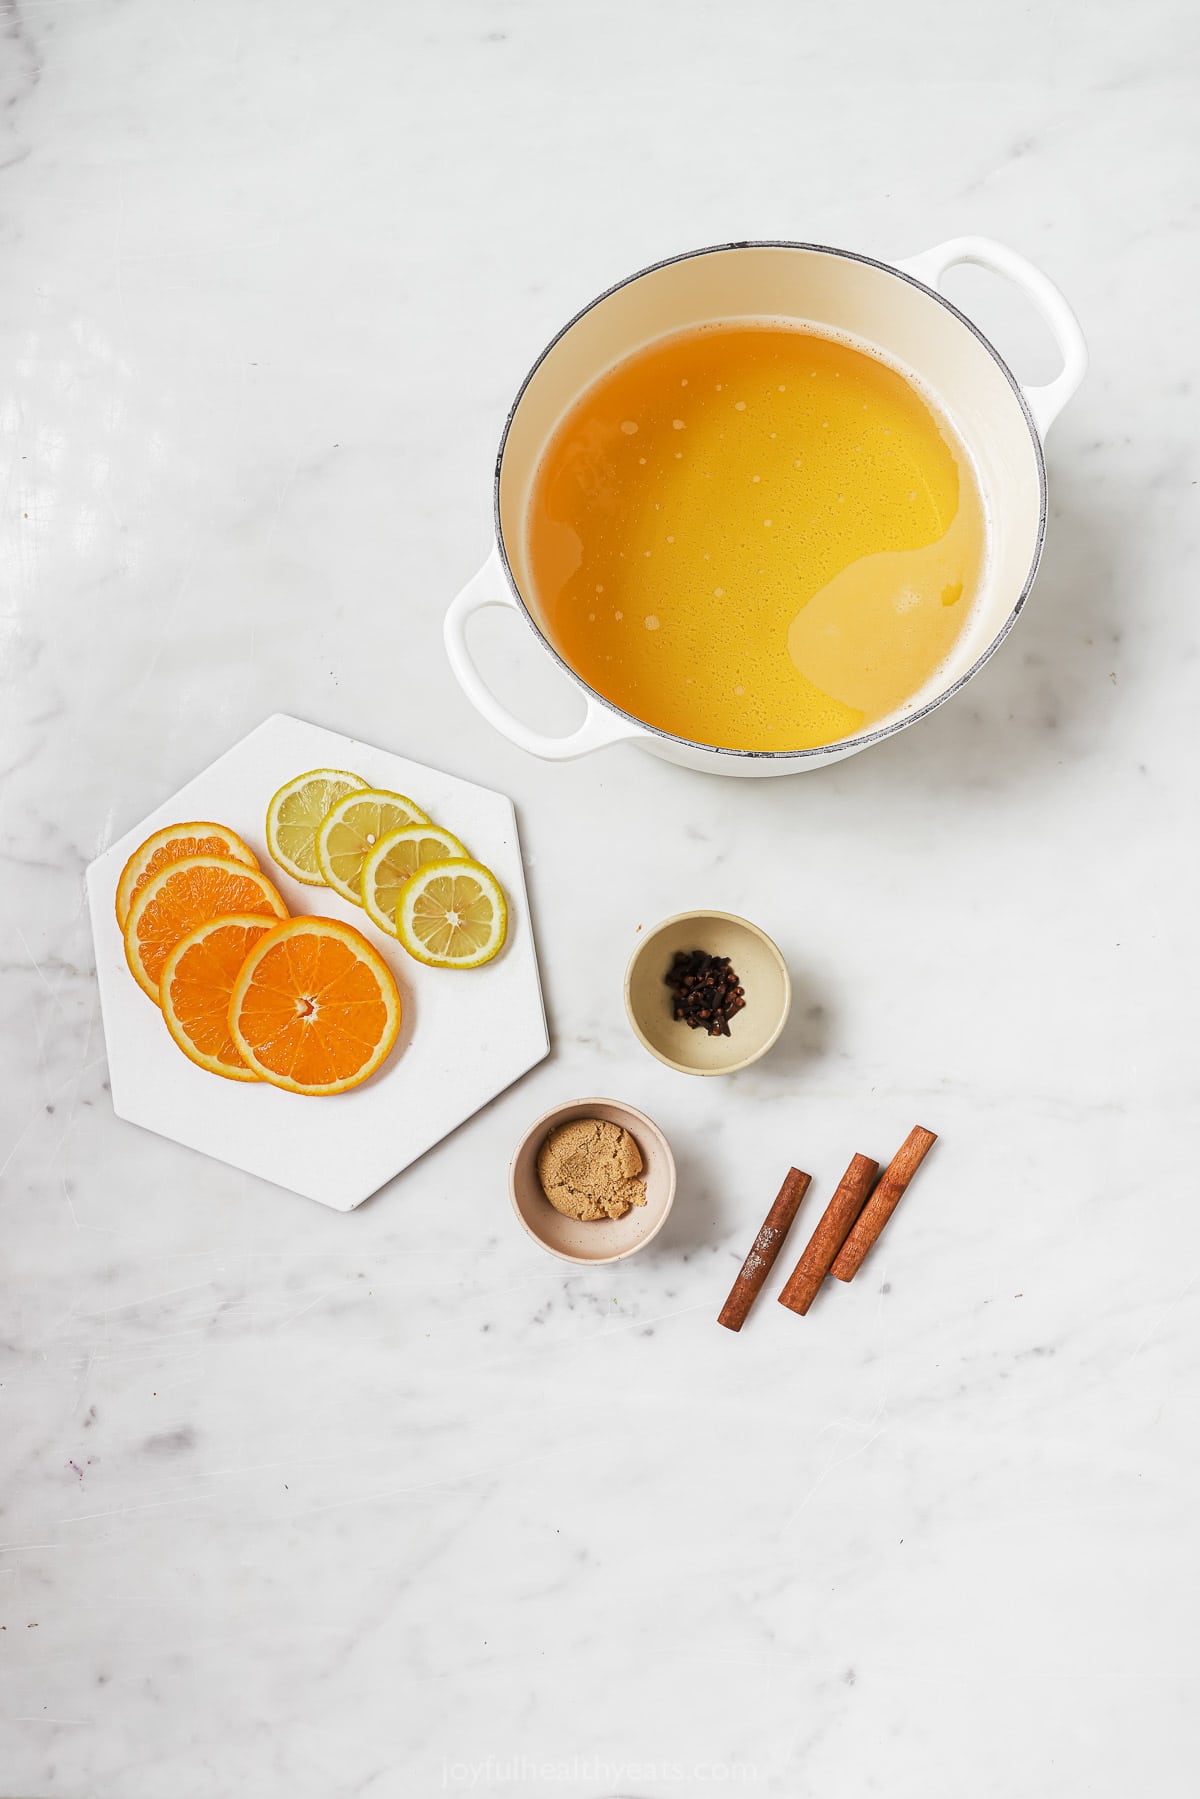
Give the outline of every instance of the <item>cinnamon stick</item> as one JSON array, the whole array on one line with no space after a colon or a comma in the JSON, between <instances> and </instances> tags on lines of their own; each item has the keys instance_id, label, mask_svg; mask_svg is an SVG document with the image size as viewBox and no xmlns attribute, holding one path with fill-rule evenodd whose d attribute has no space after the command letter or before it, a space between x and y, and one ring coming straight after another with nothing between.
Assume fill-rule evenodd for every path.
<instances>
[{"instance_id":1,"label":"cinnamon stick","mask_svg":"<svg viewBox=\"0 0 1200 1799\"><path fill-rule=\"evenodd\" d=\"M717 1321L732 1331L739 1331L773 1264L811 1182L811 1175L791 1168L735 1280Z\"/></svg>"},{"instance_id":2,"label":"cinnamon stick","mask_svg":"<svg viewBox=\"0 0 1200 1799\"><path fill-rule=\"evenodd\" d=\"M887 1167L833 1264L832 1273L844 1283L852 1279L887 1223L917 1170L937 1139L936 1134L918 1125L910 1133Z\"/></svg>"},{"instance_id":3,"label":"cinnamon stick","mask_svg":"<svg viewBox=\"0 0 1200 1799\"><path fill-rule=\"evenodd\" d=\"M878 1163L871 1158L855 1153L800 1259L779 1296L779 1302L802 1316L807 1312L865 1204L878 1171Z\"/></svg>"}]
</instances>

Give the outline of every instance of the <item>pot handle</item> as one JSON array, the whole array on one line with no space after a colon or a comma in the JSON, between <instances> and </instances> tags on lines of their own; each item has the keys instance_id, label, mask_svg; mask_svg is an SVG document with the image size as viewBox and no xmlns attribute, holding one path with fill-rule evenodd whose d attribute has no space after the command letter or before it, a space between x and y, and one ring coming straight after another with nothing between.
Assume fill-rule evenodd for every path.
<instances>
[{"instance_id":1,"label":"pot handle","mask_svg":"<svg viewBox=\"0 0 1200 1799\"><path fill-rule=\"evenodd\" d=\"M646 735L642 727L600 705L591 695L587 695L587 715L575 732L559 737L548 736L529 727L502 705L483 679L471 655L465 635L472 615L488 607L500 607L519 613L520 608L509 587L496 547L483 566L455 597L444 620L444 644L453 671L468 699L491 725L521 749L550 761L569 760L618 741Z\"/></svg>"},{"instance_id":2,"label":"pot handle","mask_svg":"<svg viewBox=\"0 0 1200 1799\"><path fill-rule=\"evenodd\" d=\"M1065 365L1051 383L1021 389L1043 440L1056 417L1080 385L1089 364L1086 343L1076 315L1056 285L1042 271L1017 252L995 240L980 236L961 236L895 265L902 271L937 292L940 278L949 268L964 263L975 264L1012 281L1034 303L1054 337Z\"/></svg>"}]
</instances>

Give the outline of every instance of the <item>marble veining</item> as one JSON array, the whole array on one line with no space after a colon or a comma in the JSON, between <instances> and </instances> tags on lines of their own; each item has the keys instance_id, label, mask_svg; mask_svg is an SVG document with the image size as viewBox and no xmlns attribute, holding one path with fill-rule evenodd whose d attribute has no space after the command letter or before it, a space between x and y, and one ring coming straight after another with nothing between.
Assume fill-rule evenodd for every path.
<instances>
[{"instance_id":1,"label":"marble veining","mask_svg":"<svg viewBox=\"0 0 1200 1799\"><path fill-rule=\"evenodd\" d=\"M0 6L0 421L6 502L0 537L0 1781L4 1799L423 1799L440 1791L640 1799L734 1791L772 1799L1024 1799L1029 1793L1191 1799L1197 1758L1198 1238L1189 1162L1194 1120L1196 606L1196 22L1181 0L1069 0L1053 8L833 8L469 0L443 8L11 0ZM537 764L494 736L459 695L439 646L442 609L486 553L494 444L516 382L561 321L613 279L671 251L730 238L794 236L901 258L961 231L995 235L1046 268L1079 310L1093 371L1050 439L1051 521L1041 577L1015 633L967 692L909 734L817 776L727 784L620 749L566 768ZM509 792L517 804L554 1049L549 1060L356 1213L340 1217L122 1124L112 1116L82 883L90 859L271 711L293 713ZM784 948L797 994L785 1037L762 1064L720 1083L677 1077L641 1052L623 1020L620 975L641 928L696 905L748 913ZM542 1256L510 1217L504 1167L530 1117L586 1092L630 1100L660 1122L678 1155L679 1197L662 1235L628 1264L588 1272ZM941 1140L860 1278L793 1318L774 1299L852 1151L884 1158L919 1121ZM715 1316L789 1163L818 1179L741 1335ZM499 688L552 729L569 726L576 703L517 628L489 619L480 646ZM1030 381L1053 374L1041 334L1011 293L961 270L948 283Z\"/></svg>"}]
</instances>

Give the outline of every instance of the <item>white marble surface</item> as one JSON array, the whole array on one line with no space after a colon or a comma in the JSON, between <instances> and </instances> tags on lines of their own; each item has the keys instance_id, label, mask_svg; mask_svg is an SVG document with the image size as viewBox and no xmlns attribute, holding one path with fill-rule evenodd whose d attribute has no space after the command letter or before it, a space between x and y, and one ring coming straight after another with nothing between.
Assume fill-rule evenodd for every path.
<instances>
[{"instance_id":1,"label":"white marble surface","mask_svg":"<svg viewBox=\"0 0 1200 1799\"><path fill-rule=\"evenodd\" d=\"M1196 896L1196 21L1184 0L1016 6L445 4L32 0L4 5L0 417L4 428L0 1174L0 1789L7 1799L421 1799L440 1790L652 1799L733 1789L777 1799L1022 1799L1031 1794L1191 1798L1197 1750L1197 1211L1194 1193ZM459 697L439 651L442 607L487 548L487 471L509 393L548 333L601 285L666 251L735 236L795 235L901 256L961 230L994 234L1046 266L1079 308L1094 372L1052 438L1053 515L1043 577L1019 630L968 694L901 739L819 776L729 785L619 751L573 767L541 767L496 739ZM336 1217L112 1118L81 882L84 863L168 792L271 711L285 710L508 789L519 807L556 1050L549 1062L358 1213ZM644 1257L591 1276L543 1259L509 1217L503 1166L525 1122L556 1099L591 1090L630 1098L660 1120L678 1150L682 1187L670 1225ZM728 1084L692 1083L649 1062L625 1029L619 977L637 926L692 903L750 912L790 956L799 1002L777 1053ZM944 1139L875 1259L801 1321L764 1302L739 1339L716 1328L714 1312L789 1160L832 1180L855 1147L884 1156L917 1118ZM958 284L1030 376L1045 349L1003 295ZM522 642L493 652L534 693Z\"/></svg>"}]
</instances>

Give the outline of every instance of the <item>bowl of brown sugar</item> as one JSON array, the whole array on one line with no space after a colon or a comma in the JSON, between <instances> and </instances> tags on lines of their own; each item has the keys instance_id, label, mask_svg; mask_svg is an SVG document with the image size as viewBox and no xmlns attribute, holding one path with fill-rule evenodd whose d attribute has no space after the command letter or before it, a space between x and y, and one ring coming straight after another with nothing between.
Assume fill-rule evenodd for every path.
<instances>
[{"instance_id":1,"label":"bowl of brown sugar","mask_svg":"<svg viewBox=\"0 0 1200 1799\"><path fill-rule=\"evenodd\" d=\"M675 1162L665 1135L643 1112L612 1099L588 1098L561 1104L534 1121L518 1144L509 1170L510 1199L523 1229L548 1252L575 1263L600 1264L620 1260L646 1246L658 1233L671 1210L676 1186Z\"/></svg>"},{"instance_id":2,"label":"bowl of brown sugar","mask_svg":"<svg viewBox=\"0 0 1200 1799\"><path fill-rule=\"evenodd\" d=\"M653 1056L677 1072L705 1076L738 1072L761 1058L779 1039L791 1006L791 983L786 961L771 937L747 919L721 911L696 911L675 915L659 923L642 938L629 963L625 979L625 1006L636 1037Z\"/></svg>"}]
</instances>

